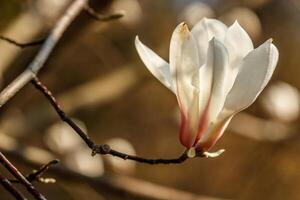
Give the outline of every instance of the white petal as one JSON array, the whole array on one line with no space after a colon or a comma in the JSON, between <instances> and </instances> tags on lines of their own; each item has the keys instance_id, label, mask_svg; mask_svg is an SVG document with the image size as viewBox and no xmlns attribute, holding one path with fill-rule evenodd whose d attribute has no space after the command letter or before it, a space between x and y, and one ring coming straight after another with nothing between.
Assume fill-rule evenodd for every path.
<instances>
[{"instance_id":1,"label":"white petal","mask_svg":"<svg viewBox=\"0 0 300 200\"><path fill-rule=\"evenodd\" d=\"M170 49L170 66L171 72L176 90L178 102L179 104L182 116L182 120L181 141L185 146L189 147L193 144L195 139L198 132L199 110L199 88L195 87L192 83L195 82L194 78L199 78L194 75L199 73L199 65L198 50L197 45L193 37L185 23L180 23L176 28L173 33L171 40Z\"/></svg>"},{"instance_id":2,"label":"white petal","mask_svg":"<svg viewBox=\"0 0 300 200\"><path fill-rule=\"evenodd\" d=\"M230 57L230 61L231 63L237 60L241 61L249 52L253 50L253 45L251 39L245 30L241 27L237 21L234 24L229 27L227 33L226 31L226 35L224 43L226 47L228 50Z\"/></svg>"},{"instance_id":3,"label":"white petal","mask_svg":"<svg viewBox=\"0 0 300 200\"><path fill-rule=\"evenodd\" d=\"M191 148L194 144L196 140L197 135L199 131L199 107L198 109L199 103L199 94L197 90L194 90L194 95L190 105L189 104L187 109L188 110L186 110L180 106L181 114L181 122L180 139L181 143L188 148Z\"/></svg>"},{"instance_id":4,"label":"white petal","mask_svg":"<svg viewBox=\"0 0 300 200\"><path fill-rule=\"evenodd\" d=\"M273 45L271 40L269 40L248 54L243 61L233 86L228 95L224 106L226 110L235 113L240 111L246 108L252 104L260 93L264 88L269 81L275 69L278 59L278 52L277 48Z\"/></svg>"},{"instance_id":5,"label":"white petal","mask_svg":"<svg viewBox=\"0 0 300 200\"><path fill-rule=\"evenodd\" d=\"M195 90L199 90L192 85L194 74L198 72L199 68L198 51L196 43L186 24L182 23L176 27L173 33L171 40L170 49L170 66L171 72L173 79L173 83L175 86L179 103L183 106L186 111L191 104L195 94Z\"/></svg>"},{"instance_id":6,"label":"white petal","mask_svg":"<svg viewBox=\"0 0 300 200\"><path fill-rule=\"evenodd\" d=\"M207 100L209 99L209 103L208 118L209 121L214 121L221 110L223 108L226 97L225 91L226 79L228 72L228 53L225 47L221 42L214 38L209 43L207 63L205 66L201 67L200 74L200 104L201 108L206 105ZM211 80L207 79L211 76Z\"/></svg>"},{"instance_id":7,"label":"white petal","mask_svg":"<svg viewBox=\"0 0 300 200\"><path fill-rule=\"evenodd\" d=\"M196 144L196 148L197 150L202 152L207 151L214 145L223 134L225 131L234 114L233 114L223 118L225 117L220 118L210 125L207 130L207 134Z\"/></svg>"},{"instance_id":8,"label":"white petal","mask_svg":"<svg viewBox=\"0 0 300 200\"><path fill-rule=\"evenodd\" d=\"M228 53L225 47L221 42L214 38L209 43L207 63L201 67L200 72L200 95L199 106L201 119L199 127L207 127L200 131L197 137L201 143L204 139L209 137L210 132L205 129L210 127L210 124L215 123L217 117L223 108L226 97L225 84L227 80L226 78L228 73ZM208 110L206 109L208 105Z\"/></svg>"},{"instance_id":9,"label":"white petal","mask_svg":"<svg viewBox=\"0 0 300 200\"><path fill-rule=\"evenodd\" d=\"M233 116L238 112L244 109L253 103L256 98L266 85L270 79L276 66L278 59L278 51L276 47L269 40L256 49L249 53L243 61L242 65L232 88L226 98L224 108L215 121L211 123L207 130L205 134L197 144L196 146L197 150L202 151L206 151L212 147L217 141L221 137Z\"/></svg>"},{"instance_id":10,"label":"white petal","mask_svg":"<svg viewBox=\"0 0 300 200\"><path fill-rule=\"evenodd\" d=\"M162 83L167 87L174 92L174 87L172 84L172 78L170 70L169 64L154 52L146 46L139 40L138 36L136 36L135 43L136 48L143 62L151 73Z\"/></svg>"},{"instance_id":11,"label":"white petal","mask_svg":"<svg viewBox=\"0 0 300 200\"><path fill-rule=\"evenodd\" d=\"M227 79L228 79L226 87L227 92L231 89L237 74L238 73L240 64L245 56L251 51L253 50L253 45L251 39L244 29L238 24L237 20L234 24L229 27L227 33L226 31L226 35L224 43L228 51L229 55L229 72L230 70L229 75Z\"/></svg>"},{"instance_id":12,"label":"white petal","mask_svg":"<svg viewBox=\"0 0 300 200\"><path fill-rule=\"evenodd\" d=\"M200 65L204 64L206 61L207 52L208 46L209 41L214 37L215 38L222 42L224 41L227 29L227 26L218 20L204 18L194 26L191 32L196 40L198 45L199 53Z\"/></svg>"}]
</instances>

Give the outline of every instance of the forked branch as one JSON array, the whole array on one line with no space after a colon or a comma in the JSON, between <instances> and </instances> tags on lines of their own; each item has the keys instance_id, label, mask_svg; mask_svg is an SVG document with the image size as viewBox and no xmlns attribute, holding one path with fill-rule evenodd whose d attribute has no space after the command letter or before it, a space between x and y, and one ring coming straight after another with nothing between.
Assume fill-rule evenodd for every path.
<instances>
[{"instance_id":1,"label":"forked branch","mask_svg":"<svg viewBox=\"0 0 300 200\"><path fill-rule=\"evenodd\" d=\"M1 174L0 175L0 182L5 189L13 196L18 200L26 200L26 197L12 184L10 180L9 180Z\"/></svg>"},{"instance_id":2,"label":"forked branch","mask_svg":"<svg viewBox=\"0 0 300 200\"><path fill-rule=\"evenodd\" d=\"M42 166L37 170L34 170L26 176L26 178L29 182L33 182L35 181L43 183L54 183L55 181L55 179L51 178L44 178L40 176L45 173L50 167L59 163L59 160L55 159ZM20 183L20 181L16 179L12 180L9 181L12 183Z\"/></svg>"},{"instance_id":3,"label":"forked branch","mask_svg":"<svg viewBox=\"0 0 300 200\"><path fill-rule=\"evenodd\" d=\"M84 8L88 0L75 0L69 7L57 23L43 44L40 50L31 63L27 66L26 70L22 73L3 90L1 91L0 96L0 107L2 106L30 81L39 71L43 67L49 56L67 28L71 23Z\"/></svg>"},{"instance_id":4,"label":"forked branch","mask_svg":"<svg viewBox=\"0 0 300 200\"><path fill-rule=\"evenodd\" d=\"M23 185L24 185L27 190L35 199L40 200L46 200L46 198L33 186L31 182L27 180L17 168L0 152L0 162L15 178ZM4 183L6 187L7 186L10 184L4 179L4 182L1 183ZM12 188L10 187L11 190L9 191L12 191ZM15 194L17 194L16 192Z\"/></svg>"}]
</instances>

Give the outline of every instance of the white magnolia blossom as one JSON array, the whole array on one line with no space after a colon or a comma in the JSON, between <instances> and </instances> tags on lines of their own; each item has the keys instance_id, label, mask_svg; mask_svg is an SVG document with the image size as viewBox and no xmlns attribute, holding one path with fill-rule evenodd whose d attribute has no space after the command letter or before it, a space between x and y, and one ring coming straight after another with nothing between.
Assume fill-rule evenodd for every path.
<instances>
[{"instance_id":1,"label":"white magnolia blossom","mask_svg":"<svg viewBox=\"0 0 300 200\"><path fill-rule=\"evenodd\" d=\"M181 121L180 140L183 145L189 149L194 148L198 151L206 151L212 147L221 136L234 115L251 105L264 88L269 81L275 69L278 59L278 51L270 39L258 47L254 49L251 39L242 27L236 21L232 26L228 27L218 20L204 18L195 25L190 32L185 23L179 24L174 31L171 39L169 59L168 63L147 47L136 37L135 44L138 52L145 65L153 75L176 95L179 105L181 113Z\"/></svg>"}]
</instances>

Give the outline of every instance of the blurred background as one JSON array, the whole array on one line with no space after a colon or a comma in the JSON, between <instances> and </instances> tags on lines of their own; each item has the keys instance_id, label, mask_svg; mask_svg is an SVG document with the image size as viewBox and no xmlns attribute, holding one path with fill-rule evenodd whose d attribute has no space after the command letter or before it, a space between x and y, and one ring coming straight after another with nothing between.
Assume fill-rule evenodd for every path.
<instances>
[{"instance_id":1,"label":"blurred background","mask_svg":"<svg viewBox=\"0 0 300 200\"><path fill-rule=\"evenodd\" d=\"M52 92L65 111L98 143L106 143L121 151L146 157L159 158L167 158L179 156L184 150L178 140L179 118L176 97L150 74L141 61L134 47L134 39L137 34L143 42L167 60L171 35L177 24L185 20L191 27L203 17L216 18L228 25L232 24L236 19L249 34L257 46L269 38L272 38L280 53L279 63L271 82L258 99L250 108L236 116L223 136L213 150L224 148L226 152L214 159L191 159L180 165L157 165L153 166L120 160L107 156L90 156L91 152L73 131L60 120L44 97L29 84L2 108L0 114L0 148L17 167L25 174L40 165L56 158L62 160L59 165L44 175L58 180L55 184L36 183L37 188L50 199L78 200L83 199L216 199L262 199L267 200L300 199L300 158L299 117L300 61L299 56L300 36L300 0L166 0L162 1L140 0L94 0L90 5L103 14L122 11L126 15L118 20L103 22L95 21L84 12L78 16L57 46L39 76ZM0 0L0 35L12 38L23 43L45 38L55 23L70 3L70 0ZM22 49L0 40L0 60L1 88L3 88L19 74L33 58L40 47L30 47ZM0 186L0 199L14 199ZM0 172L5 173L4 168L0 166Z\"/></svg>"}]
</instances>

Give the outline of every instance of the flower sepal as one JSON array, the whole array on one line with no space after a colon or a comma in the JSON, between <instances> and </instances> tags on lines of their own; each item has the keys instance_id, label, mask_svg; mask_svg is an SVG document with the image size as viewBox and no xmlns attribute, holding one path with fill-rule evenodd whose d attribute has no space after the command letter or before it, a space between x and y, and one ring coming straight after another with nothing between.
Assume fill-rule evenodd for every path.
<instances>
[{"instance_id":1,"label":"flower sepal","mask_svg":"<svg viewBox=\"0 0 300 200\"><path fill-rule=\"evenodd\" d=\"M188 158L202 157L209 158L215 158L219 156L224 152L225 152L225 149L221 149L217 151L213 152L204 151L204 152L197 151L195 147L190 147L192 148L187 149L185 153L186 154Z\"/></svg>"},{"instance_id":2,"label":"flower sepal","mask_svg":"<svg viewBox=\"0 0 300 200\"><path fill-rule=\"evenodd\" d=\"M197 153L195 148L194 147L190 147L192 148L186 150L186 154L189 158L193 158L197 156Z\"/></svg>"},{"instance_id":3,"label":"flower sepal","mask_svg":"<svg viewBox=\"0 0 300 200\"><path fill-rule=\"evenodd\" d=\"M206 151L201 153L200 156L208 158L215 158L219 156L224 152L225 152L225 149L220 149L220 150L213 152L208 152Z\"/></svg>"}]
</instances>

